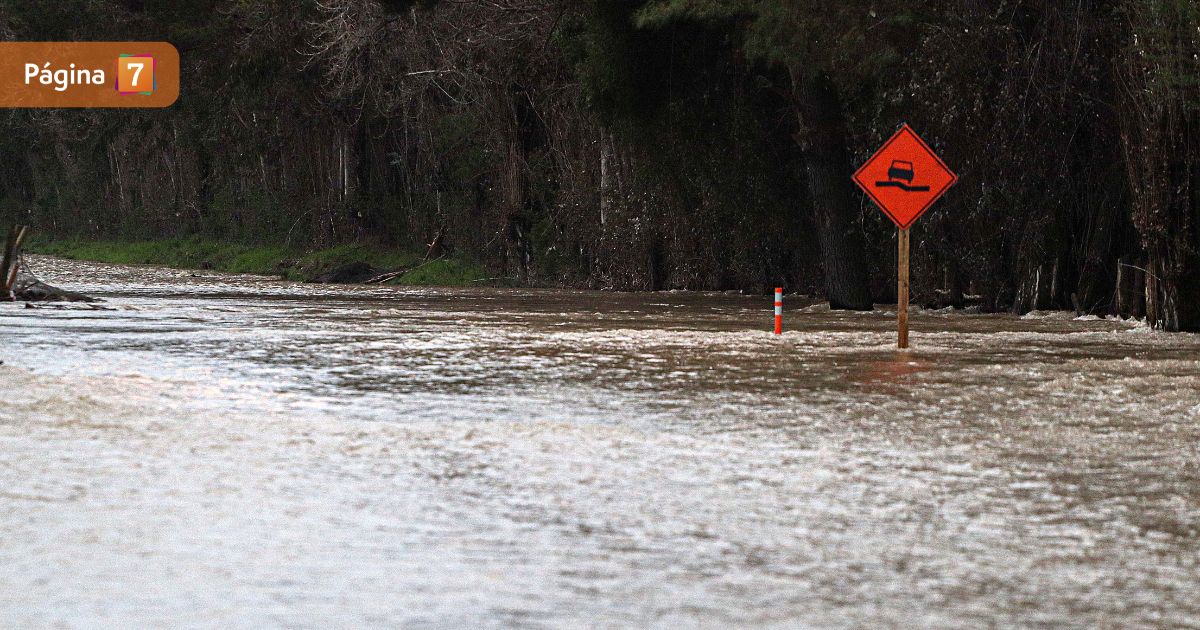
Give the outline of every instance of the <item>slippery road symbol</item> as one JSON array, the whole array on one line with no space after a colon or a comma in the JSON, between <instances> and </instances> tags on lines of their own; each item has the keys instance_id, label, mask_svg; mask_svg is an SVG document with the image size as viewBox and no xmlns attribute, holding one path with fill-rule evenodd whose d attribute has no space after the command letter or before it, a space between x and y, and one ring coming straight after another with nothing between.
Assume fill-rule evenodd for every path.
<instances>
[{"instance_id":1,"label":"slippery road symbol","mask_svg":"<svg viewBox=\"0 0 1200 630\"><path fill-rule=\"evenodd\" d=\"M930 190L930 186L913 186L912 183L915 177L915 171L912 163L907 161L895 160L892 163L887 173L889 179L886 181L877 181L874 185L878 188L897 188L909 192L926 192Z\"/></svg>"},{"instance_id":2,"label":"slippery road symbol","mask_svg":"<svg viewBox=\"0 0 1200 630\"><path fill-rule=\"evenodd\" d=\"M915 132L906 124L854 173L853 180L882 211L902 230L911 227L918 218L957 181L957 177Z\"/></svg>"}]
</instances>

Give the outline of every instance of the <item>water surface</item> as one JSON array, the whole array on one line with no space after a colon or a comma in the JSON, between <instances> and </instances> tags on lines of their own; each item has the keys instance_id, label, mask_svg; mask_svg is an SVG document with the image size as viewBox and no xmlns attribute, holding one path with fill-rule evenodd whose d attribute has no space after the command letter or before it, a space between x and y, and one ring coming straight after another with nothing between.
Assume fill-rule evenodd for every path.
<instances>
[{"instance_id":1,"label":"water surface","mask_svg":"<svg viewBox=\"0 0 1200 630\"><path fill-rule=\"evenodd\" d=\"M889 314L838 314L789 296L784 337L771 336L772 298L690 293L624 294L570 291L312 286L260 278L34 258L34 269L47 281L105 298L104 308L0 305L0 531L0 625L11 627L180 626L199 627L798 627L1195 626L1200 610L1200 336L1161 334L1134 323L1045 314L1026 317L916 312L912 352L897 352Z\"/></svg>"}]
</instances>

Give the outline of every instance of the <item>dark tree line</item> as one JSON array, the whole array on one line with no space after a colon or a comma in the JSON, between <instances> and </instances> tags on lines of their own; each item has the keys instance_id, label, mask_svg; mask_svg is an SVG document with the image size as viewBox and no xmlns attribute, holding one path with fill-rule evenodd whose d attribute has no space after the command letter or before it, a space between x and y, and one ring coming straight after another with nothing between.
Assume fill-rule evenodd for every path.
<instances>
[{"instance_id":1,"label":"dark tree line","mask_svg":"<svg viewBox=\"0 0 1200 630\"><path fill-rule=\"evenodd\" d=\"M366 239L403 248L433 242L528 282L626 289L761 289L778 284L825 295L835 307L859 309L894 298L894 229L850 184L849 175L903 121L915 126L959 173L960 183L914 230L914 293L924 303L1022 311L1051 308L1149 317L1162 328L1200 331L1200 4L1187 0L874 0L870 2L802 2L798 0L196 0L64 0L50 4L0 0L0 38L23 40L168 40L180 47L184 66L184 95L170 111L11 111L0 113L0 213L62 236L141 238L190 235L315 246Z\"/></svg>"}]
</instances>

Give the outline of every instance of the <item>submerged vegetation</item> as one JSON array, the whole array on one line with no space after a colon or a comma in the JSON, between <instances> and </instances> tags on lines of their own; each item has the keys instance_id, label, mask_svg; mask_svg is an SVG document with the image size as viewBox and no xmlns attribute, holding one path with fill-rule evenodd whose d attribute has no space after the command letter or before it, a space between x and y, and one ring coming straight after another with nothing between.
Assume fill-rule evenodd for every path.
<instances>
[{"instance_id":1,"label":"submerged vegetation","mask_svg":"<svg viewBox=\"0 0 1200 630\"><path fill-rule=\"evenodd\" d=\"M1046 0L807 2L776 0L196 0L63 0L49 4L0 0L0 39L167 40L181 50L185 85L179 103L165 111L11 111L0 113L0 220L32 224L38 233L69 240L71 255L304 275L308 258L349 246L406 261L404 252L431 252L411 281L513 278L515 282L626 289L763 289L777 285L826 296L836 308L860 308L895 299L895 229L850 185L850 173L904 121L916 128L960 175L960 183L913 231L913 293L924 304L977 305L985 310L1070 309L1085 313L1145 316L1166 329L1200 331L1200 5L1190 0Z\"/></svg>"}]
</instances>

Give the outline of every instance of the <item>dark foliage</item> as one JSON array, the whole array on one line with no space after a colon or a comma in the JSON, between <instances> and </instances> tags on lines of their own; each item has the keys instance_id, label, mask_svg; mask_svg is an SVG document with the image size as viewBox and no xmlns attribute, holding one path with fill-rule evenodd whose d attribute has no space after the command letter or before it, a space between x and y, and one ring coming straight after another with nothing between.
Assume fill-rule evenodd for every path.
<instances>
[{"instance_id":1,"label":"dark foliage","mask_svg":"<svg viewBox=\"0 0 1200 630\"><path fill-rule=\"evenodd\" d=\"M411 249L431 242L528 282L628 289L766 289L777 284L826 295L838 306L857 308L894 298L894 228L849 185L849 173L904 121L917 128L961 175L960 184L913 230L914 295L929 306L977 304L986 310L1072 309L1090 313L1147 316L1164 328L1200 330L1200 9L1190 0L1043 0L807 2L788 0L331 0L295 2L280 0L64 0L47 4L0 0L0 38L28 40L169 40L184 53L184 93L169 111L9 111L0 113L0 214L58 235L131 238L192 235L317 246L366 239Z\"/></svg>"}]
</instances>

